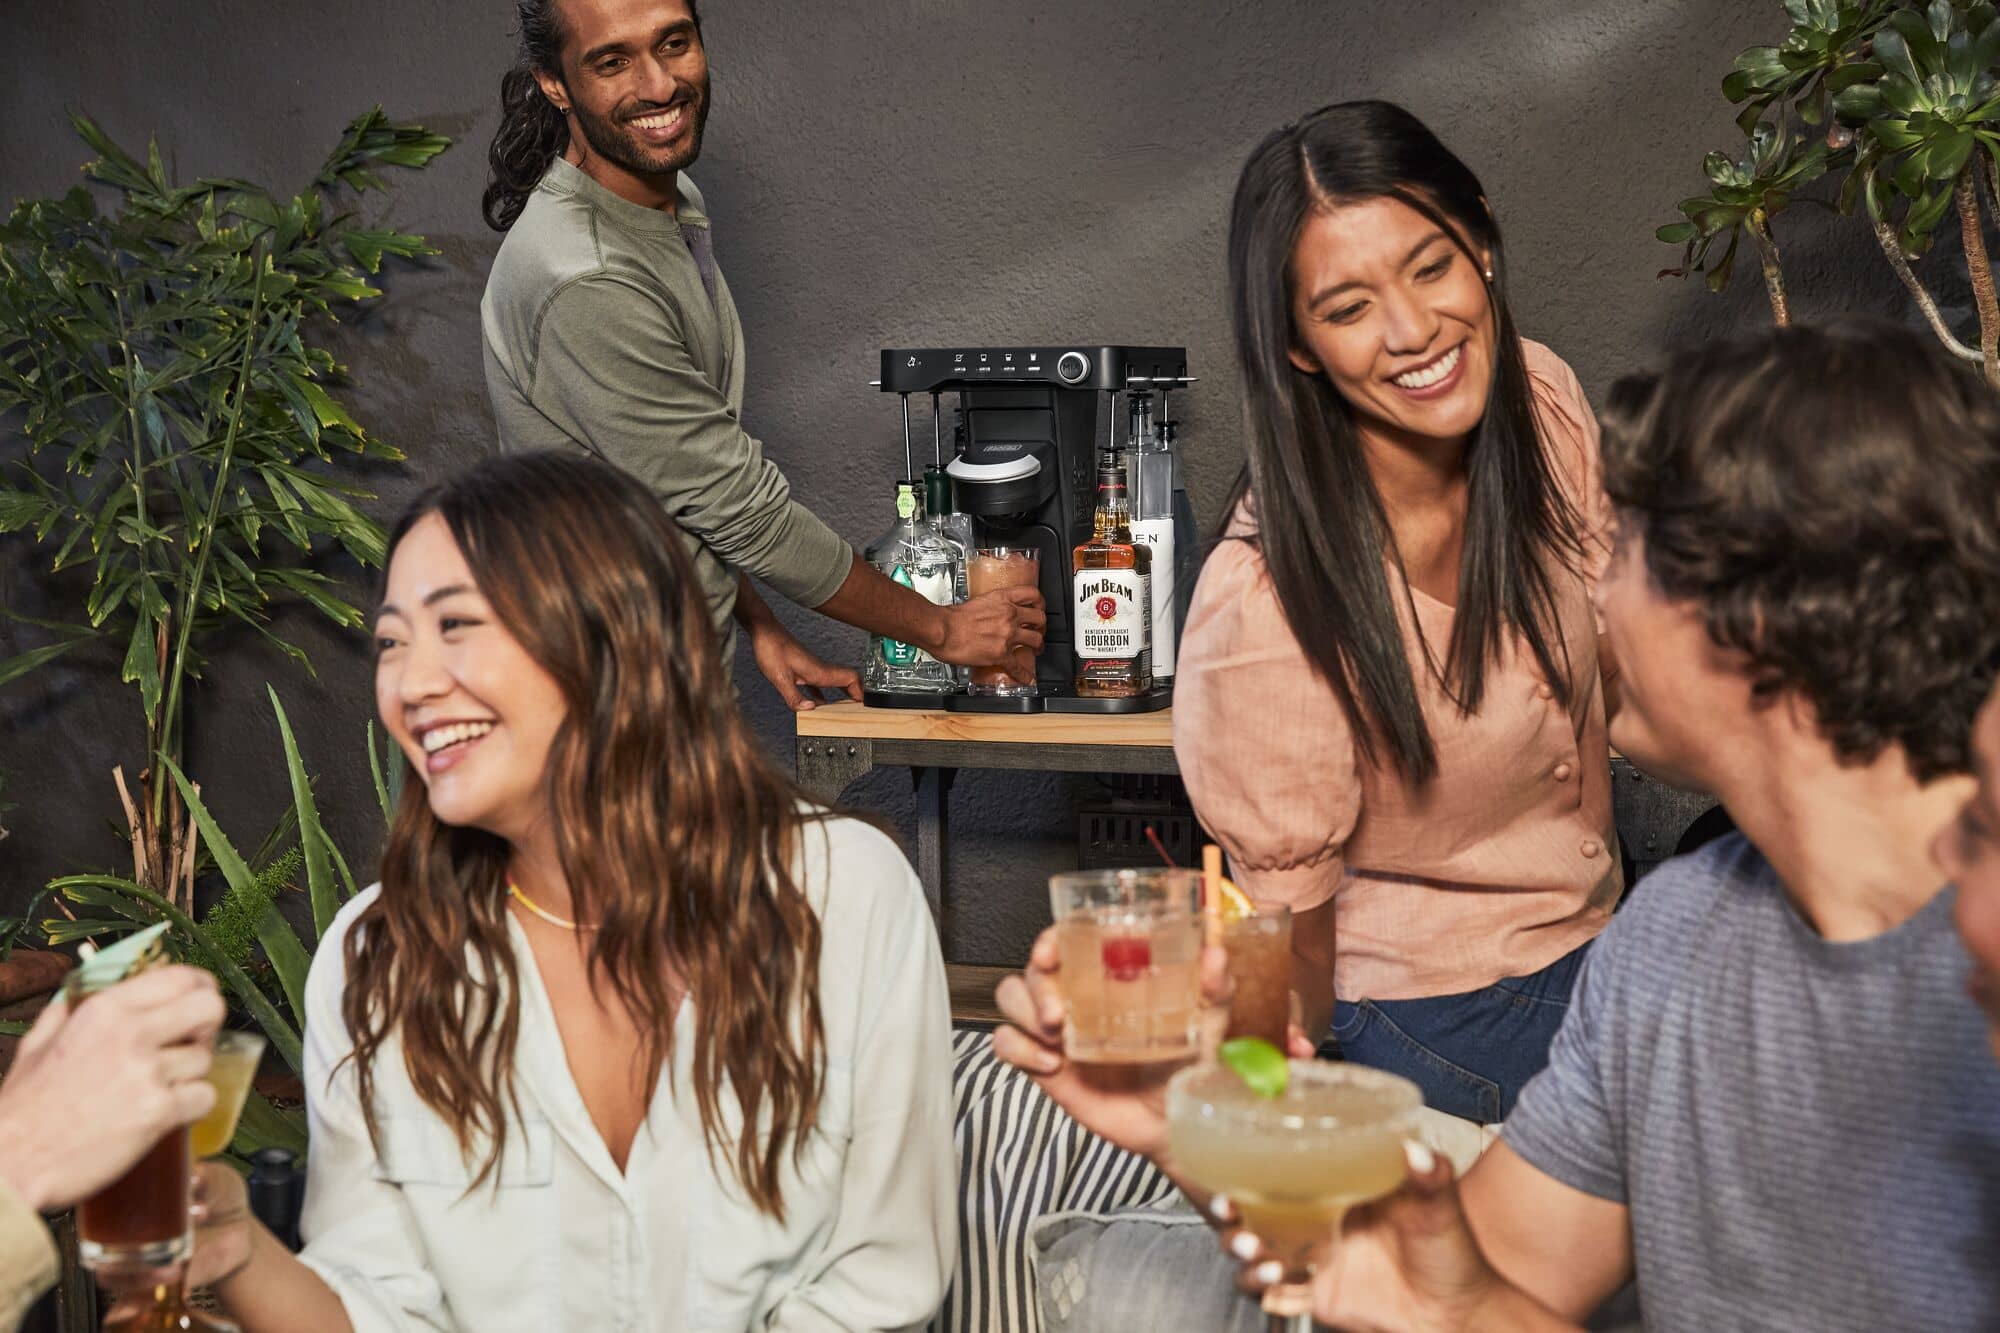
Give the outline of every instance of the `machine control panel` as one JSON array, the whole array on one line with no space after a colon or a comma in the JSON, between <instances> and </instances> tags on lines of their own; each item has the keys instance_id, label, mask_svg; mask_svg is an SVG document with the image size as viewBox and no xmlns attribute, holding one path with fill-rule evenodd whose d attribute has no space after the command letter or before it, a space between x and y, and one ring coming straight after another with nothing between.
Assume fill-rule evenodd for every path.
<instances>
[{"instance_id":1,"label":"machine control panel","mask_svg":"<svg viewBox=\"0 0 2000 1333\"><path fill-rule=\"evenodd\" d=\"M1114 346L1080 347L1022 347L882 349L879 386L886 392L915 393L962 389L983 384L1043 384L1061 388L1083 388L1110 391L1142 386L1166 388L1187 383L1185 349Z\"/></svg>"}]
</instances>

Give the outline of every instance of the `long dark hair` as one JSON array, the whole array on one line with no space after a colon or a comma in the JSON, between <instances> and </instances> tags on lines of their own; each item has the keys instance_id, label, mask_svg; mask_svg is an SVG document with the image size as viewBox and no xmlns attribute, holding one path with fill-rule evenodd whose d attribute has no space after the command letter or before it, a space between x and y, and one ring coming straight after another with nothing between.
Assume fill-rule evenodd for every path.
<instances>
[{"instance_id":1,"label":"long dark hair","mask_svg":"<svg viewBox=\"0 0 2000 1333\"><path fill-rule=\"evenodd\" d=\"M482 198L482 213L489 227L503 232L512 227L551 161L569 147L567 117L543 95L536 78L537 72L561 78L561 53L565 37L556 0L516 0L519 41L516 63L501 77L501 122L489 148L489 180ZM685 0L697 33L701 23L695 0Z\"/></svg>"},{"instance_id":2,"label":"long dark hair","mask_svg":"<svg viewBox=\"0 0 2000 1333\"><path fill-rule=\"evenodd\" d=\"M419 496L397 526L391 549L420 518L437 513L449 527L496 618L561 688L567 709L549 753L545 782L558 853L580 919L599 921L587 954L592 987L606 983L636 1021L650 1087L672 1056L676 980L693 1008L692 1088L711 1152L724 1151L743 1190L764 1213L783 1219L779 1170L815 1129L824 1080L824 1035L818 988L821 926L793 869L806 824L820 817L764 754L739 714L681 534L647 490L606 463L568 454L532 453L494 458ZM374 1135L374 1060L392 1035L401 1035L405 1069L418 1096L453 1129L467 1158L484 1143L483 1180L502 1158L520 1018L518 977L506 919L508 843L492 833L442 823L431 810L423 782L410 770L383 858L381 891L346 938L343 1016L353 1039L363 1112ZM718 1102L726 1082L748 1128L731 1139Z\"/></svg>"},{"instance_id":3,"label":"long dark hair","mask_svg":"<svg viewBox=\"0 0 2000 1333\"><path fill-rule=\"evenodd\" d=\"M1570 687L1549 557L1577 569L1582 541L1576 511L1560 488L1538 437L1520 341L1505 300L1503 248L1478 178L1413 115L1390 103L1366 101L1330 105L1274 132L1255 149L1241 173L1233 203L1229 247L1233 329L1246 396L1247 462L1230 504L1254 496L1258 543L1288 625L1340 702L1363 756L1373 763L1380 745L1408 781L1421 785L1437 772L1437 757L1397 618L1383 559L1397 557L1389 523L1357 437L1352 408L1322 375L1303 372L1293 364L1291 257L1301 229L1314 212L1370 198L1394 197L1435 221L1476 266L1490 250L1496 362L1487 408L1465 451L1469 497L1454 630L1440 678L1460 709L1471 714L1482 703L1485 669L1501 654L1508 630L1519 632L1565 705Z\"/></svg>"}]
</instances>

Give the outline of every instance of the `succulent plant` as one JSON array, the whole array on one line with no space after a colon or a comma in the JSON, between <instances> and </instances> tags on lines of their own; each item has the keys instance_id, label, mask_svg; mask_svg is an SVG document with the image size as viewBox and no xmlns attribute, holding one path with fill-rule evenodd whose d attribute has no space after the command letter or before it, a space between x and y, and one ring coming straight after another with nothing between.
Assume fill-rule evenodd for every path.
<instances>
[{"instance_id":1,"label":"succulent plant","mask_svg":"<svg viewBox=\"0 0 2000 1333\"><path fill-rule=\"evenodd\" d=\"M1756 240L1775 320L1789 323L1790 309L1772 223L1802 187L1825 175L1844 172L1836 207L1850 217L1863 208L1882 252L1943 344L1960 358L1981 363L1989 382L2000 388L2000 310L1985 241L1979 182L1986 183L1987 209L2000 205L2000 21L1990 0L1783 0L1792 28L1780 44L1743 50L1722 85L1725 98L1744 107L1737 122L1749 141L1741 159L1713 152L1703 162L1712 190L1680 203L1681 219L1658 229L1659 240L1685 246L1682 265L1663 274L1703 272L1712 291L1727 285L1743 231ZM1957 338L1911 265L1932 247L1937 228L1956 212L1980 324L1978 348Z\"/></svg>"}]
</instances>

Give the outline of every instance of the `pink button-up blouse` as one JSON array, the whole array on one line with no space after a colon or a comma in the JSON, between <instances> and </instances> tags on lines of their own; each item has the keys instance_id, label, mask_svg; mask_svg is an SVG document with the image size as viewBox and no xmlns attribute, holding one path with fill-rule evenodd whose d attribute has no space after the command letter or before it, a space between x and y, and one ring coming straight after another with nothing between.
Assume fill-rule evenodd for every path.
<instances>
[{"instance_id":1,"label":"pink button-up blouse","mask_svg":"<svg viewBox=\"0 0 2000 1333\"><path fill-rule=\"evenodd\" d=\"M1523 341L1536 418L1555 470L1590 532L1591 556L1585 577L1558 572L1560 630L1573 676L1568 707L1561 705L1525 643L1514 635L1488 670L1480 711L1464 717L1427 670L1417 670L1417 686L1438 757L1438 773L1421 789L1408 785L1391 765L1364 762L1339 704L1288 627L1258 546L1246 541L1221 541L1203 568L1180 646L1174 715L1175 754L1197 814L1230 856L1232 875L1253 899L1302 911L1334 901L1336 941L1335 990L1340 999L1396 999L1459 993L1539 970L1591 939L1605 924L1623 886L1612 816L1604 701L1589 577L1601 566L1608 509L1600 490L1597 423L1572 370L1544 346ZM1409 659L1424 662L1416 628L1441 657L1452 636L1454 609L1413 588L1414 624L1404 598L1396 598ZM1227 535L1255 534L1254 518L1239 507Z\"/></svg>"}]
</instances>

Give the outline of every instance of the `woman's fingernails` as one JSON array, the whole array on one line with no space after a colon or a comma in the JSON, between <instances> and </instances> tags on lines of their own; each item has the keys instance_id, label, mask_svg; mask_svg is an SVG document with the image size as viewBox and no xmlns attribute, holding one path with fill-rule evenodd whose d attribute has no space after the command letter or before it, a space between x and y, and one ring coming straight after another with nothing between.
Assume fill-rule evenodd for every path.
<instances>
[{"instance_id":1,"label":"woman's fingernails","mask_svg":"<svg viewBox=\"0 0 2000 1333\"><path fill-rule=\"evenodd\" d=\"M1262 1286L1272 1286L1282 1282L1285 1276L1284 1264L1276 1260L1269 1260L1258 1265L1252 1272L1253 1280Z\"/></svg>"},{"instance_id":2,"label":"woman's fingernails","mask_svg":"<svg viewBox=\"0 0 2000 1333\"><path fill-rule=\"evenodd\" d=\"M1218 1221L1229 1223L1235 1221L1236 1211L1225 1195L1218 1194L1211 1197L1208 1208L1211 1217Z\"/></svg>"},{"instance_id":3,"label":"woman's fingernails","mask_svg":"<svg viewBox=\"0 0 2000 1333\"><path fill-rule=\"evenodd\" d=\"M1241 1262L1248 1262L1255 1258L1262 1246L1255 1235L1246 1231L1238 1231L1228 1242L1229 1251Z\"/></svg>"},{"instance_id":4,"label":"woman's fingernails","mask_svg":"<svg viewBox=\"0 0 2000 1333\"><path fill-rule=\"evenodd\" d=\"M1428 1146L1416 1140L1406 1140L1404 1146L1409 1169L1414 1174L1427 1176L1434 1168L1436 1163L1434 1154Z\"/></svg>"}]
</instances>

